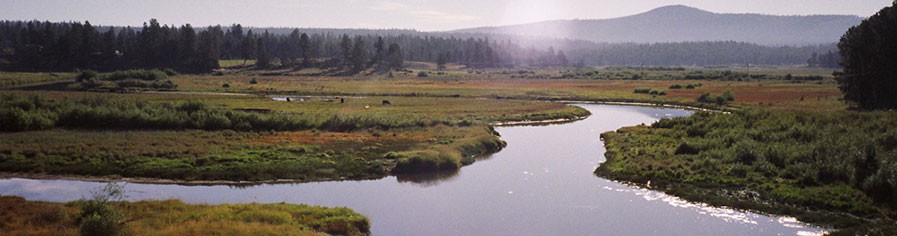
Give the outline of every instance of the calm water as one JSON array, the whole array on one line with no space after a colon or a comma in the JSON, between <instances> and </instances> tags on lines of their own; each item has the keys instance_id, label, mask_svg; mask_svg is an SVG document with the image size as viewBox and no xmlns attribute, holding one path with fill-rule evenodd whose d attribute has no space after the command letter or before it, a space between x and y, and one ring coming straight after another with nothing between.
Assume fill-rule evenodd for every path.
<instances>
[{"instance_id":1,"label":"calm water","mask_svg":"<svg viewBox=\"0 0 897 236\"><path fill-rule=\"evenodd\" d=\"M691 203L657 192L632 187L596 177L592 172L604 159L604 148L598 134L625 126L652 122L663 117L690 115L690 111L642 107L602 105L580 105L594 113L589 119L562 125L496 128L509 145L504 150L457 171L424 176L393 176L377 180L287 184L272 184L247 187L126 184L127 194L131 200L176 198L191 203L208 203L283 202L330 206L347 206L369 217L374 235L814 235L822 233L823 229L806 226L788 217L772 217ZM0 179L0 195L17 195L31 200L66 201L86 198L91 190L101 187L103 183L55 180Z\"/></svg>"}]
</instances>

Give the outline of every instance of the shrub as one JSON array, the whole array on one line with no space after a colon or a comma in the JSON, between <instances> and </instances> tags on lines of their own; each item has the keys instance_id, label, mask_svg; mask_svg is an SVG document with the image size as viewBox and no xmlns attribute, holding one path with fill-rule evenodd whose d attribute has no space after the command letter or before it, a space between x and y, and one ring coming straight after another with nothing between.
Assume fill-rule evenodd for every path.
<instances>
[{"instance_id":1,"label":"shrub","mask_svg":"<svg viewBox=\"0 0 897 236\"><path fill-rule=\"evenodd\" d=\"M408 173L423 172L441 170L458 169L461 165L461 157L456 153L442 152L435 150L422 150L418 151L399 152L393 154L398 159L396 167L393 170L394 173Z\"/></svg>"},{"instance_id":2,"label":"shrub","mask_svg":"<svg viewBox=\"0 0 897 236\"><path fill-rule=\"evenodd\" d=\"M256 78L254 77L250 80L249 84L257 84L258 82Z\"/></svg>"},{"instance_id":3,"label":"shrub","mask_svg":"<svg viewBox=\"0 0 897 236\"><path fill-rule=\"evenodd\" d=\"M179 73L174 70L170 68L165 68L161 71L164 73L168 76L174 76L179 75L177 74Z\"/></svg>"},{"instance_id":4,"label":"shrub","mask_svg":"<svg viewBox=\"0 0 897 236\"><path fill-rule=\"evenodd\" d=\"M226 82L222 84L222 87L225 88L229 88L230 86L230 84Z\"/></svg>"},{"instance_id":5,"label":"shrub","mask_svg":"<svg viewBox=\"0 0 897 236\"><path fill-rule=\"evenodd\" d=\"M636 88L635 90L634 88L634 93L639 93L648 94L653 90L649 88Z\"/></svg>"},{"instance_id":6,"label":"shrub","mask_svg":"<svg viewBox=\"0 0 897 236\"><path fill-rule=\"evenodd\" d=\"M684 88L689 89L695 89L696 87L696 86L692 84L689 84Z\"/></svg>"},{"instance_id":7,"label":"shrub","mask_svg":"<svg viewBox=\"0 0 897 236\"><path fill-rule=\"evenodd\" d=\"M96 71L90 70L84 70L86 71L81 71L76 78L76 82L85 82L90 80L94 80L96 79L98 74Z\"/></svg>"},{"instance_id":8,"label":"shrub","mask_svg":"<svg viewBox=\"0 0 897 236\"><path fill-rule=\"evenodd\" d=\"M124 199L124 190L123 186L116 183L109 183L100 190L93 193L93 198L82 202L81 209L82 211L77 220L80 226L81 235L96 235L101 236L110 235L110 236L123 234L125 224L125 213L113 204Z\"/></svg>"},{"instance_id":9,"label":"shrub","mask_svg":"<svg viewBox=\"0 0 897 236\"><path fill-rule=\"evenodd\" d=\"M668 88L671 89L682 89L683 87L683 85L679 84L676 84L672 85Z\"/></svg>"},{"instance_id":10,"label":"shrub","mask_svg":"<svg viewBox=\"0 0 897 236\"><path fill-rule=\"evenodd\" d=\"M427 77L430 75L427 72L421 71L419 72L418 72L417 76L420 77Z\"/></svg>"},{"instance_id":11,"label":"shrub","mask_svg":"<svg viewBox=\"0 0 897 236\"><path fill-rule=\"evenodd\" d=\"M733 93L732 92L727 90L720 96L723 98L727 101L735 101L735 97Z\"/></svg>"}]
</instances>

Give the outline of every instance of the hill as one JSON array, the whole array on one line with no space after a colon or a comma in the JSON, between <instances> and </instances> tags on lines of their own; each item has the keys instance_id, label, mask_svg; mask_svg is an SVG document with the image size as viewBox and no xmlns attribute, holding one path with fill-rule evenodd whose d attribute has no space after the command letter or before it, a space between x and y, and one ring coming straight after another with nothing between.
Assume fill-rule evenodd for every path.
<instances>
[{"instance_id":1,"label":"hill","mask_svg":"<svg viewBox=\"0 0 897 236\"><path fill-rule=\"evenodd\" d=\"M837 42L840 37L849 27L859 24L864 19L858 16L846 15L783 16L754 14L721 14L681 5L660 7L644 13L624 17L607 19L571 20L557 20L517 25L463 29L450 31L454 33L490 33L553 37L586 40L598 42L617 43L629 42L641 43L700 41L730 41L747 42L765 45L799 45L820 44Z\"/></svg>"}]
</instances>

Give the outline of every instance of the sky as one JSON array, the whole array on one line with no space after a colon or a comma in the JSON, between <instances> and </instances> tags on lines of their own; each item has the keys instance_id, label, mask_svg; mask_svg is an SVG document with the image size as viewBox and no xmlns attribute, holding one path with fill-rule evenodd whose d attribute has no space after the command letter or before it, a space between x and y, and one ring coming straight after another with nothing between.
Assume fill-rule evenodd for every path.
<instances>
[{"instance_id":1,"label":"sky","mask_svg":"<svg viewBox=\"0 0 897 236\"><path fill-rule=\"evenodd\" d=\"M153 17L163 24L180 25L188 23L197 26L241 24L245 26L258 26L317 28L372 28L415 29L423 31L439 31L474 27L508 25L560 19L605 19L637 14L659 7L679 4L719 13L754 13L778 15L798 15L831 14L870 16L882 8L891 4L893 0L684 0L680 1L636 0L611 1L605 0L373 0L152 0L0 0L0 20L90 21L93 25L139 26Z\"/></svg>"}]
</instances>

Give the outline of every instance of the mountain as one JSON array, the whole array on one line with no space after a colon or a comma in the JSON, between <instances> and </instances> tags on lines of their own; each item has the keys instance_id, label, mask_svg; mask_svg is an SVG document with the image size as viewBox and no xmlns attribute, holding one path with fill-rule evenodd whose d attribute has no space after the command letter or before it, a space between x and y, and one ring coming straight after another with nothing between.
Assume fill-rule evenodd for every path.
<instances>
[{"instance_id":1,"label":"mountain","mask_svg":"<svg viewBox=\"0 0 897 236\"><path fill-rule=\"evenodd\" d=\"M456 33L481 33L506 34L553 37L586 40L611 43L622 43L626 42L641 43L698 41L734 41L755 43L765 45L805 45L837 42L841 36L850 27L858 24L864 19L858 16L840 15L782 16L755 14L721 14L681 5L662 7L640 14L617 18L607 19L573 20L557 20L517 25L463 29L450 31Z\"/></svg>"}]
</instances>

